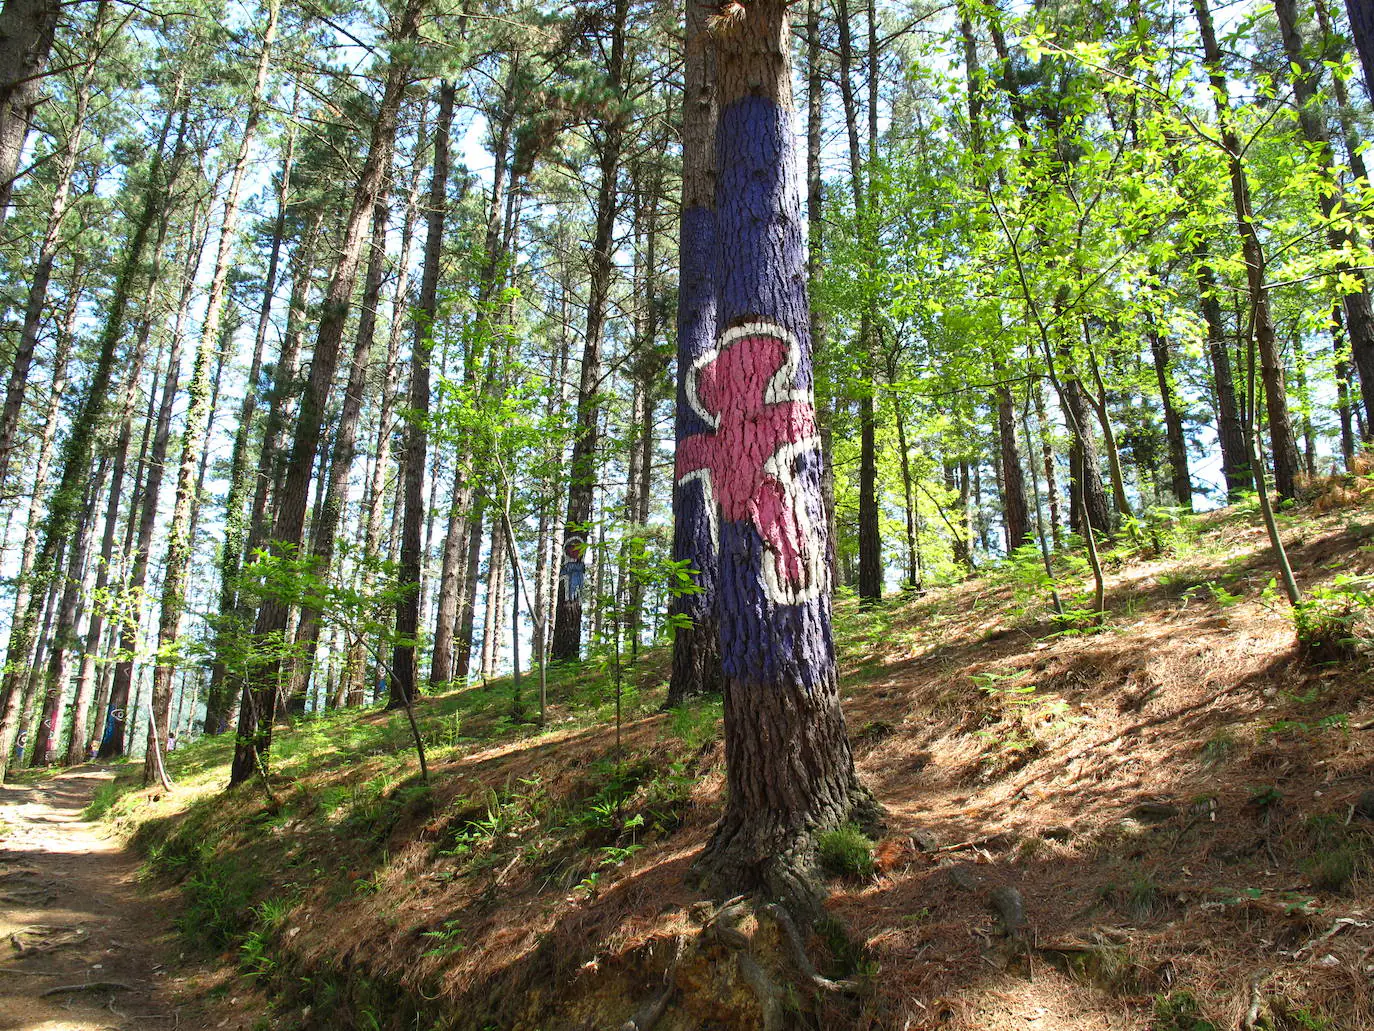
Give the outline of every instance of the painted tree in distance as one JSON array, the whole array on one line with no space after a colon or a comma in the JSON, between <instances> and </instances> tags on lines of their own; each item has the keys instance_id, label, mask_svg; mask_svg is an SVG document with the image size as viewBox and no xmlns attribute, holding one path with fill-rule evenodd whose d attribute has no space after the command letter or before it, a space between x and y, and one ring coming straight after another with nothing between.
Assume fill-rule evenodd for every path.
<instances>
[{"instance_id":1,"label":"painted tree in distance","mask_svg":"<svg viewBox=\"0 0 1374 1031\"><path fill-rule=\"evenodd\" d=\"M724 814L695 870L709 889L723 894L760 889L809 914L820 896L812 873L815 836L854 818L871 823L878 809L857 778L838 695L812 369L800 185L792 151L795 134L789 63L788 5L781 0L726 4L710 22L716 45L717 95L716 272L717 344L687 369L686 402L709 429L678 442L676 479L698 478L707 494L719 562L718 607L724 698L728 799Z\"/></svg>"}]
</instances>

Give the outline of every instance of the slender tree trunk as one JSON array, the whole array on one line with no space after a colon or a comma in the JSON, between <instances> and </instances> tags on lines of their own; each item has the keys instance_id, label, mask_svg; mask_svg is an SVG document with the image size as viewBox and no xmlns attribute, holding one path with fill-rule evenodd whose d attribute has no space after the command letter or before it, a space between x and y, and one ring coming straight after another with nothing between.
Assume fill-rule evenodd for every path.
<instances>
[{"instance_id":1,"label":"slender tree trunk","mask_svg":"<svg viewBox=\"0 0 1374 1031\"><path fill-rule=\"evenodd\" d=\"M403 592L397 606L396 625L397 643L393 652L389 708L402 708L418 696L419 679L415 643L420 627L421 534L428 509L423 502L423 477L427 444L426 424L430 402L430 365L437 308L437 289L447 202L449 128L454 104L454 87L446 82L440 89L440 109L435 132L434 159L428 208L426 241L419 302L414 315L415 334L405 446L405 507L402 537L399 584Z\"/></svg>"},{"instance_id":2,"label":"slender tree trunk","mask_svg":"<svg viewBox=\"0 0 1374 1031\"><path fill-rule=\"evenodd\" d=\"M1168 341L1160 331L1154 319L1150 317L1147 321L1146 334L1149 340L1162 406L1169 452L1172 491L1175 504L1188 511L1192 511L1192 488L1188 464L1187 449L1182 420L1177 405L1177 394L1172 380Z\"/></svg>"},{"instance_id":3,"label":"slender tree trunk","mask_svg":"<svg viewBox=\"0 0 1374 1031\"><path fill-rule=\"evenodd\" d=\"M1302 131L1308 142L1313 145L1326 178L1317 191L1318 205L1327 227L1328 246L1339 255L1354 246L1353 233L1341 226L1339 216L1347 213L1339 202L1339 185L1335 180L1334 161L1326 119L1318 93L1318 76L1306 54L1298 24L1297 0L1274 0ZM1355 270L1349 261L1342 259L1336 263L1337 285L1342 278L1358 282L1359 288L1349 292L1338 286L1354 361L1360 377L1361 395L1368 425L1374 424L1374 319L1369 292L1362 273Z\"/></svg>"},{"instance_id":4,"label":"slender tree trunk","mask_svg":"<svg viewBox=\"0 0 1374 1031\"><path fill-rule=\"evenodd\" d=\"M1333 322L1332 343L1334 358L1334 373L1337 392L1337 411L1340 428L1340 443L1343 467L1347 472L1352 470L1356 446L1356 441L1352 420L1352 408L1350 400L1350 366L1346 358L1348 351L1346 346L1341 304L1333 307L1332 316Z\"/></svg>"},{"instance_id":5,"label":"slender tree trunk","mask_svg":"<svg viewBox=\"0 0 1374 1031\"><path fill-rule=\"evenodd\" d=\"M77 86L70 130L63 145L45 232L30 279L27 301L0 418L0 490L5 486L27 384L28 374L37 342L53 267L59 250L62 226L69 208L73 176L82 147L101 32L109 6L107 0L99 0L85 43L89 53ZM0 87L0 148L3 144L5 118L3 97L6 91ZM0 27L8 21L9 4L0 15ZM4 155L0 152L0 177L4 177ZM0 201L0 221L3 221L6 199ZM11 39L0 36L6 47L12 43ZM0 69L9 62L0 58Z\"/></svg>"},{"instance_id":6,"label":"slender tree trunk","mask_svg":"<svg viewBox=\"0 0 1374 1031\"><path fill-rule=\"evenodd\" d=\"M67 765L76 765L85 759L89 751L90 735L86 727L90 721L91 705L97 689L97 659L105 633L105 608L101 601L109 584L129 449L132 436L132 423L146 351L146 337L135 351L125 388L121 429L113 450L110 488L108 493L103 534L93 593L96 600L92 606L74 703L73 728L66 759ZM103 715L103 705L93 711ZM98 719L94 731L102 730Z\"/></svg>"},{"instance_id":7,"label":"slender tree trunk","mask_svg":"<svg viewBox=\"0 0 1374 1031\"><path fill-rule=\"evenodd\" d=\"M206 696L206 713L202 731L208 735L219 734L226 726L230 699L225 689L227 670L226 652L238 634L246 630L247 616L241 604L238 585L250 524L246 506L250 497L249 462L254 420L258 408L264 351L285 231L295 144L295 133L288 130L277 189L277 209L254 341L254 350L239 412L231 454L228 491L226 495L223 538L220 549L219 568L220 585L215 633L215 655Z\"/></svg>"},{"instance_id":8,"label":"slender tree trunk","mask_svg":"<svg viewBox=\"0 0 1374 1031\"><path fill-rule=\"evenodd\" d=\"M27 612L36 590L47 591L43 585L35 584L33 569L37 557L39 538L43 523L42 514L43 508L42 495L47 486L50 466L63 401L68 383L68 365L74 338L80 291L76 285L79 281L79 269L74 269L73 285L64 326L58 338L53 359L52 375L33 477L33 489L27 508L25 536L21 551L20 568L16 581L15 614ZM30 643L24 655L11 660L28 665L36 640Z\"/></svg>"},{"instance_id":9,"label":"slender tree trunk","mask_svg":"<svg viewBox=\"0 0 1374 1031\"><path fill-rule=\"evenodd\" d=\"M1228 86L1207 0L1192 0L1202 35L1205 59L1221 132L1221 141L1228 160L1235 216L1245 258L1251 315L1259 353L1275 478L1275 490L1281 500L1295 497L1299 467L1298 451L1289 413L1283 366L1271 314L1266 277L1267 261L1252 211L1249 185L1242 158L1243 150L1233 125ZM1374 366L1372 362L1368 381L1370 390L1374 390Z\"/></svg>"},{"instance_id":10,"label":"slender tree trunk","mask_svg":"<svg viewBox=\"0 0 1374 1031\"><path fill-rule=\"evenodd\" d=\"M417 38L424 0L410 0L395 21L390 40L399 48L389 65L366 156L346 220L342 244L323 303L309 377L297 417L294 438L272 533L278 555L301 547L311 474L320 443L325 411L337 364L350 302L361 262L368 225L390 167L398 113L410 75L410 61L403 55ZM254 669L244 691L251 691L251 704L241 704L238 742L231 771L231 786L245 782L267 761L281 669L279 656ZM273 639L286 631L289 606L281 599L268 597L259 610L254 633L261 639Z\"/></svg>"},{"instance_id":11,"label":"slender tree trunk","mask_svg":"<svg viewBox=\"0 0 1374 1031\"><path fill-rule=\"evenodd\" d=\"M200 257L200 247L191 242L183 280L183 289L173 326L167 366L148 457L139 513L137 539L130 570L124 589L128 605L120 623L119 648L121 655L117 663L111 701L111 708L128 713L128 704L142 628L143 598L151 556L174 407L179 388L183 322ZM117 716L112 724L112 734L102 742L99 755L102 759L124 754L127 725Z\"/></svg>"},{"instance_id":12,"label":"slender tree trunk","mask_svg":"<svg viewBox=\"0 0 1374 1031\"><path fill-rule=\"evenodd\" d=\"M189 402L183 434L172 516L167 530L168 542L161 600L158 636L158 661L154 669L148 746L143 776L145 786L157 775L167 785L167 777L159 759L157 733L166 734L171 724L171 689L175 665L171 658L179 633L194 543L191 527L192 514L197 496L197 474L206 442L208 419L212 413L211 364L218 344L233 249L236 240L240 195L248 167L267 83L281 0L268 0L266 24L247 115L237 142L237 150L224 203L217 250L198 345L187 390Z\"/></svg>"},{"instance_id":13,"label":"slender tree trunk","mask_svg":"<svg viewBox=\"0 0 1374 1031\"><path fill-rule=\"evenodd\" d=\"M1345 0L1357 52L1363 69L1367 88L1374 96L1374 7L1365 0Z\"/></svg>"},{"instance_id":14,"label":"slender tree trunk","mask_svg":"<svg viewBox=\"0 0 1374 1031\"><path fill-rule=\"evenodd\" d=\"M314 564L314 574L326 581L333 578L332 562L340 524L347 501L348 486L356 450L356 439L372 356L377 312L383 276L389 208L382 197L373 211L372 237L359 318L343 401L336 425L327 480L320 494L323 500L313 529L310 553ZM320 611L306 604L301 611L295 638L296 660L293 668L288 707L292 713L303 713L306 708L313 662L320 631Z\"/></svg>"},{"instance_id":15,"label":"slender tree trunk","mask_svg":"<svg viewBox=\"0 0 1374 1031\"><path fill-rule=\"evenodd\" d=\"M96 503L108 470L108 460L100 460L87 488L88 497L80 522L74 529L74 536L68 547L66 576L63 582L50 644L47 674L47 693L43 705L43 715L32 755L32 765L50 765L58 761L66 714L67 686L71 671L73 653L79 643L77 632L84 600L87 558L92 537ZM73 740L81 735L74 724L72 734Z\"/></svg>"},{"instance_id":16,"label":"slender tree trunk","mask_svg":"<svg viewBox=\"0 0 1374 1031\"><path fill-rule=\"evenodd\" d=\"M505 538L498 520L493 518L488 553L487 586L485 605L480 672L484 681L492 678L495 674L501 640L504 635L505 593L505 568L506 564Z\"/></svg>"},{"instance_id":17,"label":"slender tree trunk","mask_svg":"<svg viewBox=\"0 0 1374 1031\"><path fill-rule=\"evenodd\" d=\"M1254 483L1244 429L1235 391L1234 379L1221 308L1206 243L1201 241L1195 249L1196 271L1199 287L1200 305L1206 327L1209 360L1211 364L1218 411L1218 436L1222 453L1223 474L1230 499L1235 500L1241 493L1253 489Z\"/></svg>"},{"instance_id":18,"label":"slender tree trunk","mask_svg":"<svg viewBox=\"0 0 1374 1031\"><path fill-rule=\"evenodd\" d=\"M554 661L578 661L581 651L583 606L581 592L576 587L584 562L597 475L597 460L604 323L613 269L613 238L618 206L618 178L625 130L624 113L616 106L624 88L626 31L630 0L615 0L605 89L614 100L612 116L604 122L597 146L600 177L595 212L595 231L590 256L588 308L577 407L576 428L571 459L563 563L551 652Z\"/></svg>"}]
</instances>

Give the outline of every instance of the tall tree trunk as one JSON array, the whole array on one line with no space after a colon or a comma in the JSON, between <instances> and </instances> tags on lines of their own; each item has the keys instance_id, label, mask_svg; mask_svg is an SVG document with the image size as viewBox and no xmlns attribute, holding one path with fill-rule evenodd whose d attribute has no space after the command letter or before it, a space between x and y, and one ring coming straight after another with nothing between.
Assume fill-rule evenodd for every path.
<instances>
[{"instance_id":1,"label":"tall tree trunk","mask_svg":"<svg viewBox=\"0 0 1374 1031\"><path fill-rule=\"evenodd\" d=\"M812 914L819 894L812 878L814 837L852 818L872 815L872 802L856 775L837 691L815 420L799 186L791 153L794 139L786 4L775 0L752 0L716 28L719 114L717 123L718 343L710 378L722 388L703 395L694 389L709 363L698 368L688 393L713 431L689 437L678 446L678 473L710 467L719 509L721 650L725 678L725 721L728 794L725 812L697 866L713 889L726 895L759 887ZM766 389L779 370L786 370L781 400Z\"/></svg>"},{"instance_id":2,"label":"tall tree trunk","mask_svg":"<svg viewBox=\"0 0 1374 1031\"><path fill-rule=\"evenodd\" d=\"M1040 439L1041 466L1046 478L1046 499L1050 525L1050 535L1053 547L1057 551L1062 545L1061 531L1064 524L1061 516L1058 478L1053 441L1053 435L1041 382L1038 378L1031 384L1031 392L1034 402Z\"/></svg>"},{"instance_id":3,"label":"tall tree trunk","mask_svg":"<svg viewBox=\"0 0 1374 1031\"><path fill-rule=\"evenodd\" d=\"M322 500L312 534L310 553L315 575L327 581L333 578L332 561L340 524L347 501L348 487L356 450L356 438L372 357L376 320L384 269L389 208L384 198L380 198L373 212L371 244L354 346L350 360L349 375L335 430L327 480L319 494ZM288 707L293 714L305 713L315 652L320 632L320 610L303 604L295 637L296 660L293 668Z\"/></svg>"},{"instance_id":4,"label":"tall tree trunk","mask_svg":"<svg viewBox=\"0 0 1374 1031\"><path fill-rule=\"evenodd\" d=\"M1352 420L1352 408L1350 400L1350 366L1346 358L1348 351L1346 346L1341 304L1333 306L1332 317L1333 322L1332 343L1334 358L1334 374L1337 392L1337 411L1340 430L1340 444L1343 466L1346 471L1352 470L1356 446Z\"/></svg>"},{"instance_id":5,"label":"tall tree trunk","mask_svg":"<svg viewBox=\"0 0 1374 1031\"><path fill-rule=\"evenodd\" d=\"M121 656L117 662L111 700L111 708L129 714L129 702L142 626L143 598L151 556L174 407L178 392L183 336L183 322L200 257L200 245L189 243L182 293L171 333L168 361L147 461L139 514L137 538L129 575L124 585L124 593L129 600L120 624L119 647ZM133 723L116 716L111 725L111 733L101 744L99 756L105 758L124 754L126 731Z\"/></svg>"},{"instance_id":6,"label":"tall tree trunk","mask_svg":"<svg viewBox=\"0 0 1374 1031\"><path fill-rule=\"evenodd\" d=\"M677 321L677 373L674 439L678 442L708 430L710 424L690 405L687 392L690 370L714 348L716 329L716 247L714 139L716 113L714 52L707 35L705 8L695 0L685 0L686 35L684 72L682 189L679 240L679 279ZM675 479L673 495L674 535L672 555L675 561L689 562L697 592L673 595L668 610L674 627L672 670L665 707L679 707L688 697L720 691L722 682L716 613L717 576L716 501L707 476L697 474ZM812 17L816 0L809 0Z\"/></svg>"},{"instance_id":7,"label":"tall tree trunk","mask_svg":"<svg viewBox=\"0 0 1374 1031\"><path fill-rule=\"evenodd\" d=\"M254 341L254 349L238 415L230 459L229 482L225 500L224 528L218 567L220 583L215 634L215 656L206 695L206 709L203 732L210 736L225 730L230 699L225 689L227 670L226 652L238 635L246 630L247 615L240 602L239 581L250 525L247 508L250 492L249 465L253 426L258 406L264 353L285 230L296 135L288 129L277 191L277 207Z\"/></svg>"},{"instance_id":8,"label":"tall tree trunk","mask_svg":"<svg viewBox=\"0 0 1374 1031\"><path fill-rule=\"evenodd\" d=\"M495 675L501 640L504 635L506 573L505 537L499 519L493 518L488 553L487 586L485 605L480 672L485 682Z\"/></svg>"},{"instance_id":9,"label":"tall tree trunk","mask_svg":"<svg viewBox=\"0 0 1374 1031\"><path fill-rule=\"evenodd\" d=\"M12 194L18 166L35 110L42 97L43 77L63 6L58 0L6 0L0 10L0 118L0 225L3 225Z\"/></svg>"},{"instance_id":10,"label":"tall tree trunk","mask_svg":"<svg viewBox=\"0 0 1374 1031\"><path fill-rule=\"evenodd\" d=\"M1363 68L1367 88L1374 96L1374 6L1366 0L1346 0L1346 5L1357 51Z\"/></svg>"},{"instance_id":11,"label":"tall tree trunk","mask_svg":"<svg viewBox=\"0 0 1374 1031\"><path fill-rule=\"evenodd\" d=\"M1280 499L1295 498L1299 466L1298 451L1289 413L1283 366L1271 314L1266 277L1267 261L1252 210L1249 184L1243 163L1241 143L1232 123L1229 88L1223 69L1222 58L1207 0L1192 0L1203 40L1205 62L1217 112L1222 145L1227 157L1236 222L1246 265L1251 319L1259 353L1275 478L1275 489Z\"/></svg>"},{"instance_id":12,"label":"tall tree trunk","mask_svg":"<svg viewBox=\"0 0 1374 1031\"><path fill-rule=\"evenodd\" d=\"M999 461L1004 527L1008 554L1025 544L1031 532L1023 472L1017 450L1014 402L1009 384L1004 381L996 389ZM995 371L1000 381L1008 374L1004 366Z\"/></svg>"},{"instance_id":13,"label":"tall tree trunk","mask_svg":"<svg viewBox=\"0 0 1374 1031\"><path fill-rule=\"evenodd\" d=\"M1157 384L1159 388L1168 445L1171 476L1171 487L1175 504L1187 511L1192 511L1192 488L1182 419L1178 410L1177 395L1171 373L1168 341L1160 331L1154 318L1150 315L1147 319L1146 332L1151 348Z\"/></svg>"},{"instance_id":14,"label":"tall tree trunk","mask_svg":"<svg viewBox=\"0 0 1374 1031\"><path fill-rule=\"evenodd\" d=\"M33 574L43 522L43 492L47 488L50 465L60 419L60 414L68 383L68 366L74 339L80 296L80 267L73 269L73 282L63 328L58 338L53 359L48 401L43 419L39 447L33 474L33 488L27 509L19 572L16 581L15 614L27 612L35 593L48 590L44 585L36 584ZM37 639L30 642L24 655L13 660L28 665ZM27 714L27 704L20 711Z\"/></svg>"},{"instance_id":15,"label":"tall tree trunk","mask_svg":"<svg viewBox=\"0 0 1374 1031\"><path fill-rule=\"evenodd\" d=\"M171 690L175 664L171 659L179 633L194 542L191 529L192 514L197 494L197 473L206 441L208 418L212 412L211 363L220 340L220 329L237 229L240 197L260 116L269 71L281 0L267 0L267 19L248 111L239 137L225 200L216 254L198 345L187 390L189 404L184 427L173 510L167 532L168 540L159 619L157 661L153 676L150 727L142 782L148 785L157 774L166 782L166 774L159 761L158 733L166 735L170 726Z\"/></svg>"},{"instance_id":16,"label":"tall tree trunk","mask_svg":"<svg viewBox=\"0 0 1374 1031\"><path fill-rule=\"evenodd\" d=\"M449 166L449 136L455 92L451 83L440 86L440 107L435 130L433 167L427 215L427 231L419 300L414 317L415 327L408 416L405 439L405 507L398 586L403 590L397 605L396 624L397 643L393 652L389 708L403 707L418 695L419 682L415 643L420 625L421 531L427 510L423 500L423 476L427 444L427 422L430 400L430 367L447 201Z\"/></svg>"},{"instance_id":17,"label":"tall tree trunk","mask_svg":"<svg viewBox=\"0 0 1374 1031\"><path fill-rule=\"evenodd\" d=\"M277 555L296 550L302 545L311 474L319 448L325 411L337 364L350 301L355 287L369 222L389 171L399 109L410 77L410 60L405 55L417 37L424 0L410 0L395 20L389 39L398 49L390 60L365 159L346 220L342 243L322 308L308 383L301 400L290 456L272 530ZM254 668L244 692L252 692L248 704L241 704L237 744L231 771L231 786L243 783L267 762L281 670L281 657L275 657ZM270 640L285 633L290 606L282 599L268 597L259 610L254 635Z\"/></svg>"},{"instance_id":18,"label":"tall tree trunk","mask_svg":"<svg viewBox=\"0 0 1374 1031\"><path fill-rule=\"evenodd\" d=\"M108 0L99 0L86 41L88 56L78 82L71 125L62 149L44 236L31 274L27 301L0 417L0 490L5 486L27 383L28 374L38 337L52 272L61 241L61 229L68 211L73 176L82 147L101 33L108 8ZM0 141L3 137L5 118L3 104L4 89L0 87ZM7 3L0 17L0 34L11 6ZM0 152L0 176L4 175L4 155ZM0 222L4 216L5 201L0 199ZM0 35L6 46L12 42ZM8 62L0 59L0 70Z\"/></svg>"},{"instance_id":19,"label":"tall tree trunk","mask_svg":"<svg viewBox=\"0 0 1374 1031\"><path fill-rule=\"evenodd\" d=\"M113 449L110 487L108 492L103 533L93 592L96 603L92 605L74 704L73 728L66 759L67 765L75 765L86 759L91 738L86 727L90 721L91 705L98 687L97 660L105 633L105 606L100 602L109 584L129 449L132 436L132 425L146 350L146 337L132 356L130 372L125 386L121 429ZM94 730L98 731L102 728L98 718ZM103 706L93 711L103 715Z\"/></svg>"},{"instance_id":20,"label":"tall tree trunk","mask_svg":"<svg viewBox=\"0 0 1374 1031\"><path fill-rule=\"evenodd\" d=\"M575 435L571 457L563 560L551 653L555 661L578 661L581 652L583 603L577 584L585 568L585 559L597 473L597 462L604 325L613 269L613 237L618 207L618 179L625 128L625 113L619 108L624 96L625 48L629 0L615 0L606 83L612 111L597 142L599 182L595 213L595 231L590 254L588 308L578 397Z\"/></svg>"}]
</instances>

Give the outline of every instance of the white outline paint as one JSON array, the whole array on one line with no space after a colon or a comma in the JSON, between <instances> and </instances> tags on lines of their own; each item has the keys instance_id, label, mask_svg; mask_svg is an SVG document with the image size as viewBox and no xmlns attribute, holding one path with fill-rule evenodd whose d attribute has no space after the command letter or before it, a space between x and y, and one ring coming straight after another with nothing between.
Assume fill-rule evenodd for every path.
<instances>
[{"instance_id":1,"label":"white outline paint","mask_svg":"<svg viewBox=\"0 0 1374 1031\"><path fill-rule=\"evenodd\" d=\"M679 488L693 481L700 481L703 497L703 503L707 516L713 551L718 555L720 549L718 508L715 497L710 469L704 467L688 473L681 477L677 482Z\"/></svg>"},{"instance_id":2,"label":"white outline paint","mask_svg":"<svg viewBox=\"0 0 1374 1031\"><path fill-rule=\"evenodd\" d=\"M801 494L795 463L800 454L819 450L821 441L817 435L784 444L764 463L763 472L782 486L785 501L795 515L802 544L808 550L801 556L804 563L804 579L801 586L793 587L778 576L777 556L765 545L763 552L762 571L766 590L771 600L778 604L799 604L818 598L826 586L826 565L823 549L811 546L814 542L813 528Z\"/></svg>"},{"instance_id":3,"label":"white outline paint","mask_svg":"<svg viewBox=\"0 0 1374 1031\"><path fill-rule=\"evenodd\" d=\"M713 431L719 430L719 418L703 408L698 391L700 372L738 340L753 336L774 337L784 342L787 348L784 361L768 383L763 399L765 404L803 402L815 406L810 392L796 389L794 383L800 360L800 345L794 334L779 324L767 321L751 321L728 329L721 336L716 346L699 356L691 365L685 381L686 399L691 408ZM815 599L826 589L828 570L823 548L809 548L804 557L804 584L795 588L780 580L777 558L764 541L761 571L766 595L774 604L795 605ZM795 468L796 459L805 452L819 449L820 438L813 436L781 445L764 463L762 472L782 486L785 502L794 514L805 545L813 543L813 526L800 494L800 487ZM720 549L718 508L709 467L685 473L677 482L680 487L694 480L701 482L713 547L718 557Z\"/></svg>"}]
</instances>

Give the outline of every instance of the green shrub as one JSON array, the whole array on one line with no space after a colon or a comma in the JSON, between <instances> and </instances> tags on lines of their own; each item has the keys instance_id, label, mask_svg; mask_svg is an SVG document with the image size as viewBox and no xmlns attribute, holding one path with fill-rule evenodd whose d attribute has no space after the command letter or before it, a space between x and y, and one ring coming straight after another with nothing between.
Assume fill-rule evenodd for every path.
<instances>
[{"instance_id":1,"label":"green shrub","mask_svg":"<svg viewBox=\"0 0 1374 1031\"><path fill-rule=\"evenodd\" d=\"M1159 995L1155 997L1153 1009L1154 1021L1151 1026L1153 1031L1219 1031L1214 1023L1203 1018L1199 1004L1191 991L1180 990L1166 995Z\"/></svg>"},{"instance_id":2,"label":"green shrub","mask_svg":"<svg viewBox=\"0 0 1374 1031\"><path fill-rule=\"evenodd\" d=\"M823 870L832 876L862 879L871 877L876 870L873 855L874 844L857 826L847 823L836 829L821 835L817 841L819 861Z\"/></svg>"},{"instance_id":3,"label":"green shrub","mask_svg":"<svg viewBox=\"0 0 1374 1031\"><path fill-rule=\"evenodd\" d=\"M1369 577L1338 576L1329 587L1319 587L1311 590L1307 598L1291 609L1291 617L1300 648L1309 659L1316 662L1335 662L1349 659L1355 655L1362 637L1363 623L1374 601L1374 593L1368 591Z\"/></svg>"}]
</instances>

